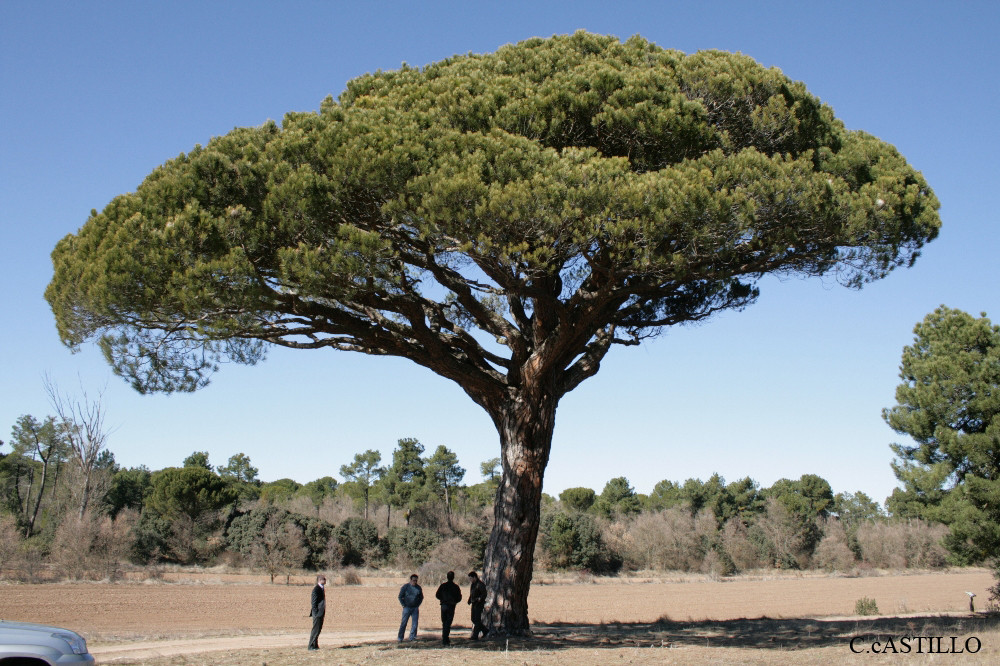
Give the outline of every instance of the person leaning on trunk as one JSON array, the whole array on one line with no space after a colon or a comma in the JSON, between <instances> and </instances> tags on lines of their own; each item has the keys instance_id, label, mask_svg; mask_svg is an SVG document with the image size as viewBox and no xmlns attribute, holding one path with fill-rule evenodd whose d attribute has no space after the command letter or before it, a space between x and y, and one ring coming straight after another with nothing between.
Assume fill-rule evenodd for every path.
<instances>
[{"instance_id":1,"label":"person leaning on trunk","mask_svg":"<svg viewBox=\"0 0 1000 666\"><path fill-rule=\"evenodd\" d=\"M454 583L455 574L452 570L447 573L447 581L441 584L438 589L435 596L439 600L441 609L442 629L442 642L445 646L450 645L450 633L451 627L454 617L456 605L462 600L462 593L460 587Z\"/></svg>"},{"instance_id":2,"label":"person leaning on trunk","mask_svg":"<svg viewBox=\"0 0 1000 666\"><path fill-rule=\"evenodd\" d=\"M473 625L471 640L478 640L481 634L485 636L486 630L483 624L482 619L486 597L486 589L485 585L479 578L475 571L471 571L468 575L471 581L469 597L468 602L471 606L471 618Z\"/></svg>"}]
</instances>

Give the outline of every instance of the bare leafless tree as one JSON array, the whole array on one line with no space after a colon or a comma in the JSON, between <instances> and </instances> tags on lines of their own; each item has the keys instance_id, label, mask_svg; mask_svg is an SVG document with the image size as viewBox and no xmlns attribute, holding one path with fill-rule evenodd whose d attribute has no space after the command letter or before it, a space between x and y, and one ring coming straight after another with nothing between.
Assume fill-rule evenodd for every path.
<instances>
[{"instance_id":1,"label":"bare leafless tree","mask_svg":"<svg viewBox=\"0 0 1000 666\"><path fill-rule=\"evenodd\" d=\"M70 449L72 459L79 468L79 516L83 517L86 513L94 490L99 481L97 471L99 461L109 433L105 425L105 411L103 401L104 389L100 391L95 399L90 399L86 391L81 387L81 397L70 396L61 392L50 376L45 376L44 385L51 404L60 419L65 432L65 439Z\"/></svg>"}]
</instances>

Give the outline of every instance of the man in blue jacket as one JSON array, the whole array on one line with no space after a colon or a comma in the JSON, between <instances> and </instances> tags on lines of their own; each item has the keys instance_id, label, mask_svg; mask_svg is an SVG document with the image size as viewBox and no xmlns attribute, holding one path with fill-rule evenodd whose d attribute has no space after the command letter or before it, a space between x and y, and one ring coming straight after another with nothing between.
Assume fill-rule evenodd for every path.
<instances>
[{"instance_id":1,"label":"man in blue jacket","mask_svg":"<svg viewBox=\"0 0 1000 666\"><path fill-rule=\"evenodd\" d=\"M412 574L408 583L402 586L398 595L398 599L402 607L402 619L398 634L398 641L402 642L408 620L412 619L409 637L410 642L416 640L419 616L419 607L423 600L422 588L418 585L418 574Z\"/></svg>"}]
</instances>

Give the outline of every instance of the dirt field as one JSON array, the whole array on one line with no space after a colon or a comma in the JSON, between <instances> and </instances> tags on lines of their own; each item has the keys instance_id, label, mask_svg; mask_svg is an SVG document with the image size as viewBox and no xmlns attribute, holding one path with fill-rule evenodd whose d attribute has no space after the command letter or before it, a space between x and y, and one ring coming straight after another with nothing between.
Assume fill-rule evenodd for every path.
<instances>
[{"instance_id":1,"label":"dirt field","mask_svg":"<svg viewBox=\"0 0 1000 666\"><path fill-rule=\"evenodd\" d=\"M968 613L967 590L976 593L982 606L993 578L984 568L944 572L852 578L817 575L772 575L715 581L693 577L673 579L599 579L589 584L541 578L532 586L529 609L535 635L526 641L469 643L467 605L457 612L455 647L444 651L435 639L440 623L430 584L421 619L422 641L397 647L394 639L399 616L396 592L402 579L363 579L363 586L328 586L328 615L319 653L306 653L310 580L292 578L292 585L270 585L253 576L181 572L164 576L163 581L110 584L0 584L0 618L68 626L84 634L100 663L220 664L431 663L458 664L495 663L500 652L519 663L606 663L611 659L625 663L827 663L831 660L864 663L865 653L854 655L849 647L853 636L855 649L885 648L885 638L894 638L894 647L903 636L945 637L943 644L910 643L907 656L912 663L945 656L925 652L950 648L953 635L959 650L971 636L981 643L977 652L947 655L963 663L1000 663L1000 624ZM852 617L856 599L874 597L882 614L894 616L877 619Z\"/></svg>"}]
</instances>

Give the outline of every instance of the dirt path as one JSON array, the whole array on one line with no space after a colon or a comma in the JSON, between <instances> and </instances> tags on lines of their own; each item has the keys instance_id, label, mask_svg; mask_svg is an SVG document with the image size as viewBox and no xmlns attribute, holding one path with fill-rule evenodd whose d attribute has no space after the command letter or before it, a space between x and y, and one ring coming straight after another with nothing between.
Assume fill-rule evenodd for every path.
<instances>
[{"instance_id":1,"label":"dirt path","mask_svg":"<svg viewBox=\"0 0 1000 666\"><path fill-rule=\"evenodd\" d=\"M89 647L90 651L100 663L111 663L118 660L126 660L132 662L137 660L225 651L252 649L265 649L305 647L308 641L308 632L299 634L257 635L145 641L132 642L119 644L95 644ZM330 637L323 633L321 643L324 648L341 647L386 640L385 632L330 632Z\"/></svg>"}]
</instances>

